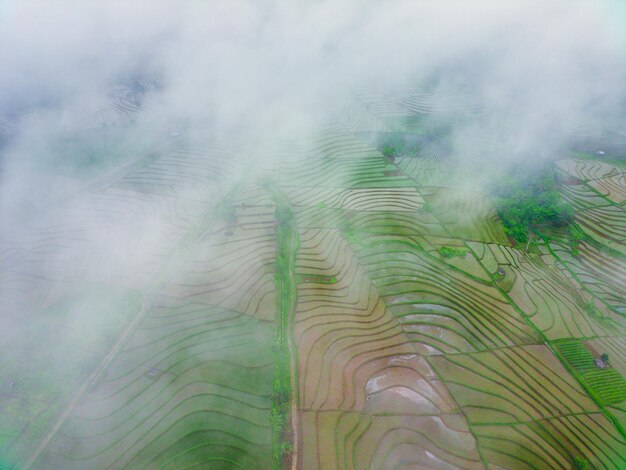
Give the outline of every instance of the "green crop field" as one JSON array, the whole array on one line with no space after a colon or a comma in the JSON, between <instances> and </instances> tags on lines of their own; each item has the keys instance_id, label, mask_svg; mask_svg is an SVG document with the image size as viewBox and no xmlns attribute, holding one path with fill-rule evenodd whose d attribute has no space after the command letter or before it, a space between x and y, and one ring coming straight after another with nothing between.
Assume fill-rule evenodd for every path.
<instances>
[{"instance_id":1,"label":"green crop field","mask_svg":"<svg viewBox=\"0 0 626 470\"><path fill-rule=\"evenodd\" d=\"M48 217L36 221L29 236L3 247L2 295L14 316L30 315L30 328L21 330L6 322L11 335L2 343L0 453L1 468L116 469L332 469L443 468L570 469L584 460L593 468L626 468L626 331L624 165L591 159L564 158L551 163L557 174L555 187L572 210L570 226L533 225L524 244L509 236L490 190L455 184L472 171L451 157L445 125L426 119L437 107L429 94L410 89L403 97L386 98L360 91L334 119L311 131L306 142L295 139L268 150L264 164L242 165L237 141L226 147L191 137L174 142L84 189ZM439 102L452 122L476 112L475 104L451 95ZM83 241L94 235L105 245L119 239L130 240L112 260L89 250ZM609 356L603 369L594 362L604 354ZM86 324L104 334L83 333ZM32 351L28 339L40 338ZM111 277L114 267L124 275Z\"/></svg>"},{"instance_id":2,"label":"green crop field","mask_svg":"<svg viewBox=\"0 0 626 470\"><path fill-rule=\"evenodd\" d=\"M133 0L0 0L0 470L626 470L626 0L446 0Z\"/></svg>"}]
</instances>

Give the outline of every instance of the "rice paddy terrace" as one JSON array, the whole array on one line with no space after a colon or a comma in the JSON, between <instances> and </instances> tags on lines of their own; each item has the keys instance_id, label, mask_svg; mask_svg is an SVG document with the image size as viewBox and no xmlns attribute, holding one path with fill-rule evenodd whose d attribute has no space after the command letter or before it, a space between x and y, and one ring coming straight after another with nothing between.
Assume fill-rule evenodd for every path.
<instances>
[{"instance_id":1,"label":"rice paddy terrace","mask_svg":"<svg viewBox=\"0 0 626 470\"><path fill-rule=\"evenodd\" d=\"M75 191L58 201L23 234L3 243L0 262L4 330L0 427L0 463L8 468L117 469L268 468L330 469L471 468L515 469L626 468L626 257L625 168L620 161L573 153L556 162L562 196L575 208L575 222L585 235L574 249L564 234L542 234L530 249L514 244L506 235L490 198L481 192L451 187L445 145L423 123L426 115L440 111L473 116L485 111L458 96L436 102L424 92L407 91L401 98L388 99L361 92L328 127L315 131L309 144L286 144L253 166L236 149L180 137L151 154L91 182L74 180ZM105 106L106 120L128 116L127 106ZM399 153L391 157L372 141L394 141ZM607 353L608 367L598 367L595 360ZM93 250L94 240L117 251Z\"/></svg>"}]
</instances>

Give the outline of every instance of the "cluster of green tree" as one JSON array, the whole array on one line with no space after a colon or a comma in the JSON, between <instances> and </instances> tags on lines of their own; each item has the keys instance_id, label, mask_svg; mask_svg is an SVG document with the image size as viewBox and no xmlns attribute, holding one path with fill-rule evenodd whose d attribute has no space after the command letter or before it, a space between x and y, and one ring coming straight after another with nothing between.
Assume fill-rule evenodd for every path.
<instances>
[{"instance_id":1,"label":"cluster of green tree","mask_svg":"<svg viewBox=\"0 0 626 470\"><path fill-rule=\"evenodd\" d=\"M563 200L556 186L556 175L554 169L551 165L545 165L532 170L518 167L510 174L499 179L494 188L495 202L498 213L504 224L506 233L516 241L522 243L527 242L531 230L540 226L565 227L570 224L574 212L572 207Z\"/></svg>"}]
</instances>

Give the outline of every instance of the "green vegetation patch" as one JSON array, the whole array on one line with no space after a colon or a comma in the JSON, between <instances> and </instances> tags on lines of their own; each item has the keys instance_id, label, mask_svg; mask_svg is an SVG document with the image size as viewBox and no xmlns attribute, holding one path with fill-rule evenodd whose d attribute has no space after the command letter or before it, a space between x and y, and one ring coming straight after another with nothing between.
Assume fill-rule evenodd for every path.
<instances>
[{"instance_id":1,"label":"green vegetation patch","mask_svg":"<svg viewBox=\"0 0 626 470\"><path fill-rule=\"evenodd\" d=\"M463 257L467 254L469 250L463 247L451 247L443 246L437 250L439 254L442 258L447 259L458 257Z\"/></svg>"},{"instance_id":2,"label":"green vegetation patch","mask_svg":"<svg viewBox=\"0 0 626 470\"><path fill-rule=\"evenodd\" d=\"M592 391L603 404L608 405L618 403L626 399L626 380L614 369L610 365L611 358L603 354L607 367L602 369L596 363L596 359L588 348L579 340L568 339L555 342L555 346L574 370L579 379L583 382L588 389Z\"/></svg>"},{"instance_id":3,"label":"green vegetation patch","mask_svg":"<svg viewBox=\"0 0 626 470\"><path fill-rule=\"evenodd\" d=\"M291 315L295 300L297 276L295 275L296 255L299 243L293 210L288 201L268 182L268 188L272 193L272 197L276 204L274 215L277 222L276 233L277 255L275 265L275 286L277 294L278 309L277 330L273 346L275 376L272 394L272 401L271 420L274 467L281 468L285 460L289 458L293 450L292 436L293 432L290 421L292 392L291 379L291 353L288 337L292 321Z\"/></svg>"}]
</instances>

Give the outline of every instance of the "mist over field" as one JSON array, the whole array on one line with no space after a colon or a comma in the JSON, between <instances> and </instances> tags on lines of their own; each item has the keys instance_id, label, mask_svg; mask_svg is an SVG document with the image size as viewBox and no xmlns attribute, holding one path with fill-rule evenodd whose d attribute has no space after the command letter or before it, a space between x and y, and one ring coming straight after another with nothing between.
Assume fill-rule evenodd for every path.
<instances>
[{"instance_id":1,"label":"mist over field","mask_svg":"<svg viewBox=\"0 0 626 470\"><path fill-rule=\"evenodd\" d=\"M134 376L160 381L179 375L171 371L186 360L217 361L220 353L195 344L177 352L171 370L158 362L174 346L150 335L165 324L170 338L187 341L164 311L190 322L184 331L206 328L203 344L224 341L223 350L232 351L241 333L216 333L242 323L247 344L256 342L259 349L218 360L252 368L268 405L237 395L265 411L276 408L276 382L287 366L279 360L283 329L275 336L274 313L283 284L275 280L280 274L302 282L337 282L331 274L282 273L281 243L298 248L281 230L281 207L310 206L322 210L315 222L348 233L329 257L359 245L355 214L339 222L332 197L309 204L305 185L350 187L349 197L375 185L357 185L359 162L325 171L315 163L356 156L346 143L331 151L327 135L353 139L360 153L387 157L386 165L405 163L427 148L444 159L447 172L419 186L455 188L447 194L428 189L406 202L411 211L488 197L494 182L522 166L541 167L579 152L616 161L626 156L626 10L621 1L417 1L413 0L265 1L224 0L177 2L162 0L54 1L0 1L0 389L0 468L140 468L161 452L150 430L162 424L144 419L137 438L126 420L101 434L118 432L142 450L97 451L77 438L90 430L76 415L94 420L132 400L156 407L156 393L140 397L138 381L115 390L115 382ZM168 384L162 390L176 389L162 409L189 402L195 388ZM596 304L611 322L624 312L619 300ZM626 275L622 257L612 270L618 285ZM204 308L219 326L198 326ZM400 169L384 168L384 177L399 178ZM310 172L310 180L291 177L300 169ZM222 400L212 387L204 400ZM590 288L576 302L589 305ZM473 225L479 216L469 212L464 223ZM233 453L222 461L247 463ZM59 456L80 455L70 465ZM146 359L137 351L154 344ZM448 226L435 236L451 238ZM267 447L276 450L276 432ZM610 210L624 209L618 199ZM107 426L119 418L112 411ZM88 400L104 403L91 409ZM83 460L94 454L103 460Z\"/></svg>"},{"instance_id":2,"label":"mist over field","mask_svg":"<svg viewBox=\"0 0 626 470\"><path fill-rule=\"evenodd\" d=\"M445 102L447 95L465 95L475 106L487 109L489 128L499 126L516 133L515 141L520 151L537 141L558 140L567 131L580 127L601 127L617 119L623 108L624 49L623 14L618 2L474 2L470 5L465 2L306 2L296 5L286 2L189 2L175 7L168 2L57 2L41 10L36 2L6 2L3 7L1 100L3 115L18 136L48 135L87 126L79 112L106 97L114 86L125 85L141 78L153 78L155 86L146 117L138 117L138 124L150 125L182 119L220 134L245 133L266 139L266 127L281 129L318 122L337 112L342 100L363 89L394 95L406 88L424 88Z\"/></svg>"}]
</instances>

